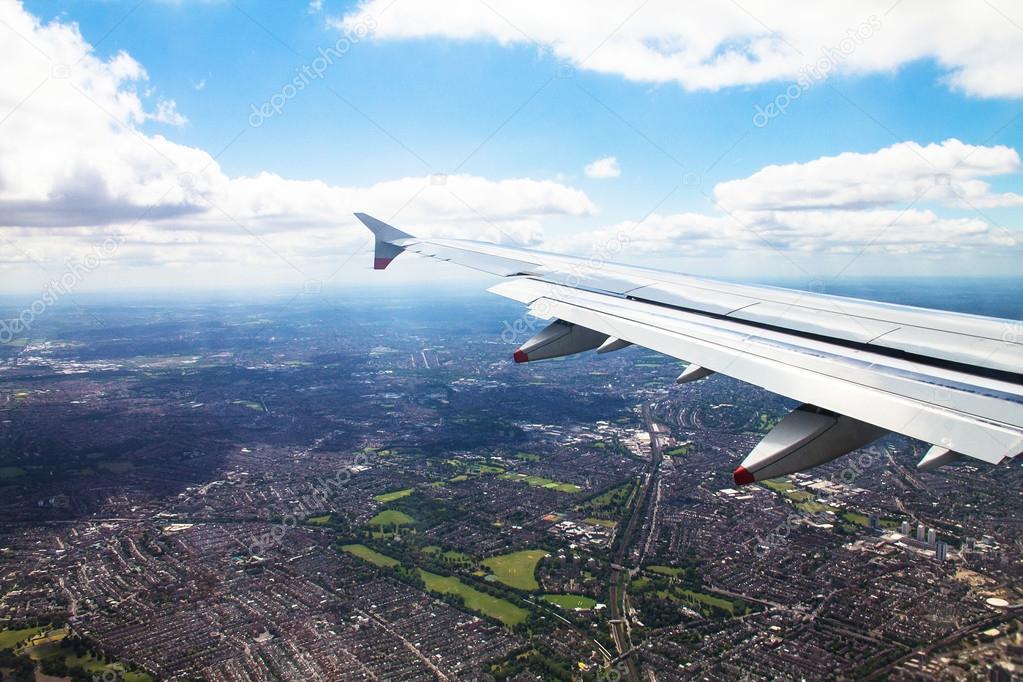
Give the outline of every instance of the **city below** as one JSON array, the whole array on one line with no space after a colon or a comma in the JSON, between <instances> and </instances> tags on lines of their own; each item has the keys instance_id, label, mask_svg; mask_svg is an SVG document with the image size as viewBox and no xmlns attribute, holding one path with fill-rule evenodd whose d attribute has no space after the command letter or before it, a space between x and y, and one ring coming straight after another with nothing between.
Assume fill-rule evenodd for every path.
<instances>
[{"instance_id":1,"label":"city below","mask_svg":"<svg viewBox=\"0 0 1023 682\"><path fill-rule=\"evenodd\" d=\"M924 474L914 469L927 445L891 435L823 467L737 489L731 480L733 467L793 405L769 392L720 376L677 387L678 361L639 348L524 365L511 362L510 351L541 327L517 305L486 296L451 296L437 300L316 296L265 302L70 302L40 318L27 335L0 346L0 669L5 680L610 680L767 679L1010 680L1023 673L1023 468L966 461Z\"/></svg>"}]
</instances>

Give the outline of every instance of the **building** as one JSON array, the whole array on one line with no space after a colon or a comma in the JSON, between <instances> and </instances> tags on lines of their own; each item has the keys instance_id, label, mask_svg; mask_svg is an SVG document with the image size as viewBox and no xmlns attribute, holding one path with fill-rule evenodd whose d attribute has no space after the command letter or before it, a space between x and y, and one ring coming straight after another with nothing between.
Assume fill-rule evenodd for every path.
<instances>
[{"instance_id":1,"label":"building","mask_svg":"<svg viewBox=\"0 0 1023 682\"><path fill-rule=\"evenodd\" d=\"M926 541L926 527L922 524L918 524L916 530L916 540L922 543Z\"/></svg>"},{"instance_id":2,"label":"building","mask_svg":"<svg viewBox=\"0 0 1023 682\"><path fill-rule=\"evenodd\" d=\"M943 562L947 560L947 544L943 541L937 541L935 547L935 556L937 560Z\"/></svg>"},{"instance_id":3,"label":"building","mask_svg":"<svg viewBox=\"0 0 1023 682\"><path fill-rule=\"evenodd\" d=\"M927 532L926 541L928 545L934 545L936 542L936 529L930 528Z\"/></svg>"},{"instance_id":4,"label":"building","mask_svg":"<svg viewBox=\"0 0 1023 682\"><path fill-rule=\"evenodd\" d=\"M880 527L878 515L876 514L869 514L869 528L876 531Z\"/></svg>"},{"instance_id":5,"label":"building","mask_svg":"<svg viewBox=\"0 0 1023 682\"><path fill-rule=\"evenodd\" d=\"M901 523L900 531L903 536L909 536L910 532L910 526L909 522L904 520Z\"/></svg>"}]
</instances>

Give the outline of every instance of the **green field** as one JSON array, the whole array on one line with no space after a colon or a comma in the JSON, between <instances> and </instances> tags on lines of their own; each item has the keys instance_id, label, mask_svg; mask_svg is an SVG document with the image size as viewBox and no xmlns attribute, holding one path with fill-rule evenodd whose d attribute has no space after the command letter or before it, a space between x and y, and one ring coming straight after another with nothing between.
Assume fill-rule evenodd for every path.
<instances>
[{"instance_id":1,"label":"green field","mask_svg":"<svg viewBox=\"0 0 1023 682\"><path fill-rule=\"evenodd\" d=\"M415 490L412 488L407 488L374 496L374 500L382 504L386 504L405 497L411 494Z\"/></svg>"},{"instance_id":2,"label":"green field","mask_svg":"<svg viewBox=\"0 0 1023 682\"><path fill-rule=\"evenodd\" d=\"M869 517L866 515L850 511L846 511L841 514L842 519L850 523L866 527L869 526ZM879 527L887 529L897 529L899 526L899 522L893 519L880 518L879 521Z\"/></svg>"},{"instance_id":3,"label":"green field","mask_svg":"<svg viewBox=\"0 0 1023 682\"><path fill-rule=\"evenodd\" d=\"M463 600L466 608L479 613L495 618L508 626L514 626L524 621L528 615L528 611L505 600L479 591L467 585L457 578L441 576L424 570L418 569L425 583L427 590L437 593L459 595Z\"/></svg>"},{"instance_id":4,"label":"green field","mask_svg":"<svg viewBox=\"0 0 1023 682\"><path fill-rule=\"evenodd\" d=\"M42 632L44 628L37 627L33 628L28 628L13 630L4 630L0 631L0 650L11 649L21 642Z\"/></svg>"},{"instance_id":5,"label":"green field","mask_svg":"<svg viewBox=\"0 0 1023 682\"><path fill-rule=\"evenodd\" d=\"M685 569L676 567L663 566L657 565L651 565L646 568L652 572L673 577L680 575L685 572Z\"/></svg>"},{"instance_id":6,"label":"green field","mask_svg":"<svg viewBox=\"0 0 1023 682\"><path fill-rule=\"evenodd\" d=\"M613 528L617 525L616 522L610 520L597 518L593 517L589 517L584 519L585 522L590 524L604 526L604 527Z\"/></svg>"},{"instance_id":7,"label":"green field","mask_svg":"<svg viewBox=\"0 0 1023 682\"><path fill-rule=\"evenodd\" d=\"M328 514L326 515L311 517L307 518L305 522L311 525L316 525L320 526L329 524L332 515Z\"/></svg>"},{"instance_id":8,"label":"green field","mask_svg":"<svg viewBox=\"0 0 1023 682\"><path fill-rule=\"evenodd\" d=\"M534 462L538 462L540 459L539 455L531 453L520 451L515 454L516 458L523 461Z\"/></svg>"},{"instance_id":9,"label":"green field","mask_svg":"<svg viewBox=\"0 0 1023 682\"><path fill-rule=\"evenodd\" d=\"M836 508L826 504L810 501L812 502L798 502L793 506L803 511L810 513L817 513L830 511L833 512L837 511Z\"/></svg>"},{"instance_id":10,"label":"green field","mask_svg":"<svg viewBox=\"0 0 1023 682\"><path fill-rule=\"evenodd\" d=\"M635 494L636 486L634 481L630 481L622 485L608 490L576 507L576 511L595 511L599 513L604 513L609 507L624 508L630 504L633 496Z\"/></svg>"},{"instance_id":11,"label":"green field","mask_svg":"<svg viewBox=\"0 0 1023 682\"><path fill-rule=\"evenodd\" d=\"M27 633L33 635L32 642L18 651L19 656L26 656L32 660L38 662L62 658L69 669L80 668L90 675L100 676L108 670L116 673L116 678L125 682L152 682L152 677L145 672L124 671L124 665L119 662L105 663L90 654L78 657L59 645L68 634L62 628L43 633L46 628L31 628L12 632L17 633ZM4 648L2 638L12 631L0 632L0 649Z\"/></svg>"},{"instance_id":12,"label":"green field","mask_svg":"<svg viewBox=\"0 0 1023 682\"><path fill-rule=\"evenodd\" d=\"M414 519L407 514L398 510L386 509L375 515L369 522L369 526L374 526L387 527L396 525L401 526L414 524Z\"/></svg>"},{"instance_id":13,"label":"green field","mask_svg":"<svg viewBox=\"0 0 1023 682\"><path fill-rule=\"evenodd\" d=\"M772 479L762 482L762 485L775 492L783 493L794 489L795 488L794 484L783 478L776 479Z\"/></svg>"},{"instance_id":14,"label":"green field","mask_svg":"<svg viewBox=\"0 0 1023 682\"><path fill-rule=\"evenodd\" d=\"M545 601L552 603L561 608L568 610L580 609L587 610L594 608L597 602L593 599L589 597L578 595L571 595L547 594L542 597Z\"/></svg>"},{"instance_id":15,"label":"green field","mask_svg":"<svg viewBox=\"0 0 1023 682\"><path fill-rule=\"evenodd\" d=\"M386 567L393 567L401 564L398 560L378 552L362 544L352 544L341 546L343 551L364 560L377 566Z\"/></svg>"},{"instance_id":16,"label":"green field","mask_svg":"<svg viewBox=\"0 0 1023 682\"><path fill-rule=\"evenodd\" d=\"M704 593L687 590L680 590L676 593L691 603L701 603L728 611L731 615L735 615L735 606L733 602L729 600Z\"/></svg>"},{"instance_id":17,"label":"green field","mask_svg":"<svg viewBox=\"0 0 1023 682\"><path fill-rule=\"evenodd\" d=\"M548 553L543 550L523 550L517 552L491 557L482 561L483 565L490 569L496 579L500 582L511 587L522 590L531 591L539 588L535 575L537 564Z\"/></svg>"},{"instance_id":18,"label":"green field","mask_svg":"<svg viewBox=\"0 0 1023 682\"><path fill-rule=\"evenodd\" d=\"M6 466L4 467L0 467L0 480L16 478L24 475L27 473L25 469L15 466Z\"/></svg>"},{"instance_id":19,"label":"green field","mask_svg":"<svg viewBox=\"0 0 1023 682\"><path fill-rule=\"evenodd\" d=\"M671 457L675 457L682 456L689 454L691 450L691 445L687 444L671 450L665 453L667 455Z\"/></svg>"},{"instance_id":20,"label":"green field","mask_svg":"<svg viewBox=\"0 0 1023 682\"><path fill-rule=\"evenodd\" d=\"M508 473L501 476L502 479L511 480L522 482L534 487L541 487L567 493L578 493L583 490L580 486L573 484L554 481L540 477L517 473Z\"/></svg>"}]
</instances>

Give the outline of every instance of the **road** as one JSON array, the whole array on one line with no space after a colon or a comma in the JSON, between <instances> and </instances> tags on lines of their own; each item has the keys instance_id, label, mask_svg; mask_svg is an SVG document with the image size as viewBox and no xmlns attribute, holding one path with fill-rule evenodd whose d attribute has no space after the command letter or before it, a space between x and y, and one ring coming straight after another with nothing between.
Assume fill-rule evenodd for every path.
<instances>
[{"instance_id":1,"label":"road","mask_svg":"<svg viewBox=\"0 0 1023 682\"><path fill-rule=\"evenodd\" d=\"M655 484L662 456L661 450L653 424L649 405L643 404L642 411L645 426L651 437L651 457L643 475L643 481L639 492L636 496L626 527L619 537L619 545L612 564L609 605L611 620L611 632L619 657L624 657L627 667L626 678L632 682L640 682L640 672L634 656L624 656L633 650L627 612L627 590L630 579L629 550L636 538L637 528L641 528L644 517L643 513L651 488Z\"/></svg>"}]
</instances>

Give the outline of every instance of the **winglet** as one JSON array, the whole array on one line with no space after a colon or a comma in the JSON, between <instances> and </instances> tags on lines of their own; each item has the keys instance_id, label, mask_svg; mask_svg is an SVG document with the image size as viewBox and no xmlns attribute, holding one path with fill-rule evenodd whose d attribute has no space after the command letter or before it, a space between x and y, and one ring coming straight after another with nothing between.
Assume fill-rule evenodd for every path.
<instances>
[{"instance_id":1,"label":"winglet","mask_svg":"<svg viewBox=\"0 0 1023 682\"><path fill-rule=\"evenodd\" d=\"M395 257L404 250L402 246L394 243L395 241L414 238L412 236L392 226L364 213L354 213L355 217L361 221L375 236L374 270L384 270Z\"/></svg>"}]
</instances>

